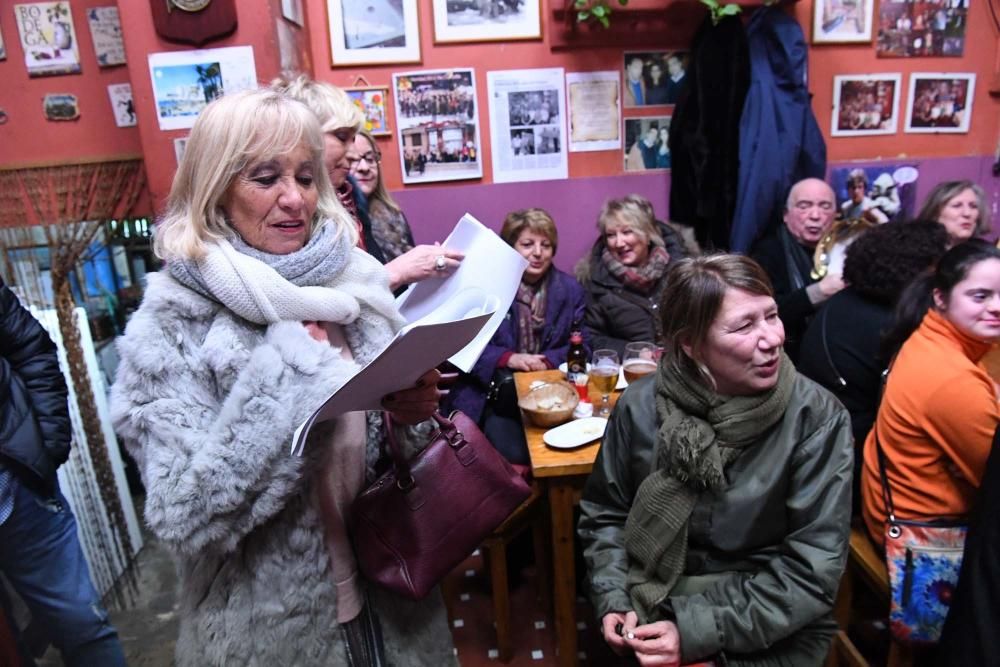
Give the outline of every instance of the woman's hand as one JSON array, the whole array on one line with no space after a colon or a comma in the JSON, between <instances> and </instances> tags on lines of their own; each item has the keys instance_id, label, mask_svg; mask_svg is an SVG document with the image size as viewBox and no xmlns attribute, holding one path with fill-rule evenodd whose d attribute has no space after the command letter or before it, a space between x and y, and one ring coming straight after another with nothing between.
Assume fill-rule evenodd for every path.
<instances>
[{"instance_id":1,"label":"woman's hand","mask_svg":"<svg viewBox=\"0 0 1000 667\"><path fill-rule=\"evenodd\" d=\"M302 323L311 337L318 342L329 343L328 334L324 325L322 322L314 321L303 321Z\"/></svg>"},{"instance_id":2,"label":"woman's hand","mask_svg":"<svg viewBox=\"0 0 1000 667\"><path fill-rule=\"evenodd\" d=\"M623 613L617 612L611 612L602 617L602 632L604 639L611 649L618 655L626 655L629 649L623 634L625 632L624 627L629 617L631 617L631 627L634 628L637 618L634 612ZM620 634L618 630L619 627L623 628Z\"/></svg>"},{"instance_id":3,"label":"woman's hand","mask_svg":"<svg viewBox=\"0 0 1000 667\"><path fill-rule=\"evenodd\" d=\"M442 376L438 370L432 369L423 375L412 388L399 390L382 398L382 407L390 413L393 420L403 425L415 425L431 417L438 407L440 398L443 394L438 388L438 383Z\"/></svg>"},{"instance_id":4,"label":"woman's hand","mask_svg":"<svg viewBox=\"0 0 1000 667\"><path fill-rule=\"evenodd\" d=\"M512 370L521 371L533 371L546 370L548 367L546 363L544 355L536 354L514 353L508 359L506 366Z\"/></svg>"},{"instance_id":5,"label":"woman's hand","mask_svg":"<svg viewBox=\"0 0 1000 667\"><path fill-rule=\"evenodd\" d=\"M625 644L634 652L639 664L644 667L651 666L680 667L680 644L679 633L675 624L668 621L660 621L654 623L638 626L631 630L633 638L629 637L628 631L626 631Z\"/></svg>"},{"instance_id":6,"label":"woman's hand","mask_svg":"<svg viewBox=\"0 0 1000 667\"><path fill-rule=\"evenodd\" d=\"M446 276L457 269L465 254L460 251L443 247L439 244L433 245L419 245L385 265L390 277L390 289L394 290L402 285L421 281L435 276L440 277ZM438 257L444 260L442 269L438 267Z\"/></svg>"}]
</instances>

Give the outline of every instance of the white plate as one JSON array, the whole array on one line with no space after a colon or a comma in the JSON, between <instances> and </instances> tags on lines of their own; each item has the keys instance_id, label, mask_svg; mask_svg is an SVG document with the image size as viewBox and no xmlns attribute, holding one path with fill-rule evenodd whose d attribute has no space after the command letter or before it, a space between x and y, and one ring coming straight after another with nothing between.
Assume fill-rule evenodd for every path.
<instances>
[{"instance_id":1,"label":"white plate","mask_svg":"<svg viewBox=\"0 0 1000 667\"><path fill-rule=\"evenodd\" d=\"M595 441L603 436L608 419L600 417L590 417L582 419L575 420L545 432L542 439L548 446L559 449L571 449Z\"/></svg>"},{"instance_id":2,"label":"white plate","mask_svg":"<svg viewBox=\"0 0 1000 667\"><path fill-rule=\"evenodd\" d=\"M628 383L625 379L623 369L619 368L619 378L615 388L615 390L622 390L628 386ZM563 362L558 368L565 377L568 369L567 363ZM593 366L588 362L587 367L588 374Z\"/></svg>"}]
</instances>

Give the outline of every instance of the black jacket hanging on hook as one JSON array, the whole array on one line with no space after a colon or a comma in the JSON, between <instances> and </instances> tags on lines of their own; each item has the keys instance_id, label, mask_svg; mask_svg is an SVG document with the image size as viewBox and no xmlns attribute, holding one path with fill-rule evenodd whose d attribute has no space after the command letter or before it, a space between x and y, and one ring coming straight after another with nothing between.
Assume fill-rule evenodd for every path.
<instances>
[{"instance_id":1,"label":"black jacket hanging on hook","mask_svg":"<svg viewBox=\"0 0 1000 667\"><path fill-rule=\"evenodd\" d=\"M687 76L688 86L682 91L673 115L669 142L672 159L670 202L670 221L693 226L699 243L705 248L728 249L731 224L737 193L740 118L750 79L749 51L741 20L737 17L725 17L715 26L707 15L693 42Z\"/></svg>"}]
</instances>

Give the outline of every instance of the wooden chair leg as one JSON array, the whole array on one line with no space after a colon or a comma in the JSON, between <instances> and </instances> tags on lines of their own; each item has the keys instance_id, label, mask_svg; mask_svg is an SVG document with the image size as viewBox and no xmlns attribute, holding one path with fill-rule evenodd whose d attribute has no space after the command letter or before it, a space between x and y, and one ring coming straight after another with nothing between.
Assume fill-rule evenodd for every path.
<instances>
[{"instance_id":1,"label":"wooden chair leg","mask_svg":"<svg viewBox=\"0 0 1000 667\"><path fill-rule=\"evenodd\" d=\"M510 609L506 549L504 543L499 543L484 545L485 550L489 555L490 576L494 607L494 614L499 661L506 663L512 659L512 649L510 621Z\"/></svg>"},{"instance_id":2,"label":"wooden chair leg","mask_svg":"<svg viewBox=\"0 0 1000 667\"><path fill-rule=\"evenodd\" d=\"M532 523L532 536L536 567L536 582L539 600L543 611L546 615L551 616L551 580L549 575L548 530L544 522L544 517L539 517Z\"/></svg>"}]
</instances>

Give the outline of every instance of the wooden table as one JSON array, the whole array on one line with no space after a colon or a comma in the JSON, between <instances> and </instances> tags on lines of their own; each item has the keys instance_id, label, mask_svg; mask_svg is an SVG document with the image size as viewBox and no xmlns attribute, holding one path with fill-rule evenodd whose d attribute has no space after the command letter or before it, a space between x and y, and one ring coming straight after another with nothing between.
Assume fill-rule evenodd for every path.
<instances>
[{"instance_id":1,"label":"wooden table","mask_svg":"<svg viewBox=\"0 0 1000 667\"><path fill-rule=\"evenodd\" d=\"M547 447L542 439L546 429L535 427L526 416L523 420L533 474L547 496L550 505L552 544L555 625L560 666L577 665L577 632L575 612L575 572L573 511L581 496L584 483L590 473L600 447L600 441L573 450L558 450ZM515 386L519 399L528 393L532 381L550 381L563 379L562 373L557 370L514 373ZM600 397L591 385L589 394L594 405L599 405Z\"/></svg>"}]
</instances>

